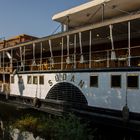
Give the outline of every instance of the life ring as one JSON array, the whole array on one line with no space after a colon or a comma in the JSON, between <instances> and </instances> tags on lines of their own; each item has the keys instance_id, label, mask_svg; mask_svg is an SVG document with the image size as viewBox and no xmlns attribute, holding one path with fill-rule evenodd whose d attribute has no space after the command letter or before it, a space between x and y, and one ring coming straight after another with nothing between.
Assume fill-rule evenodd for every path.
<instances>
[{"instance_id":1,"label":"life ring","mask_svg":"<svg viewBox=\"0 0 140 140\"><path fill-rule=\"evenodd\" d=\"M34 107L38 107L38 109L41 105L41 103L39 99L40 98L35 97L33 100L33 105Z\"/></svg>"},{"instance_id":2,"label":"life ring","mask_svg":"<svg viewBox=\"0 0 140 140\"><path fill-rule=\"evenodd\" d=\"M129 120L129 109L127 105L125 105L122 110L122 114L123 120L124 122L128 122Z\"/></svg>"}]
</instances>

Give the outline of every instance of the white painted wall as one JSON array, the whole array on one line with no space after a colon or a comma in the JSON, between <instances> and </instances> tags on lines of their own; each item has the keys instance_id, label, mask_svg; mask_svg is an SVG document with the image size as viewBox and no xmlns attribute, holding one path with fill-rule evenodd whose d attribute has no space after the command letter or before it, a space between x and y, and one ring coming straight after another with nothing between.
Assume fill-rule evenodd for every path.
<instances>
[{"instance_id":1,"label":"white painted wall","mask_svg":"<svg viewBox=\"0 0 140 140\"><path fill-rule=\"evenodd\" d=\"M63 79L63 73L54 73L34 74L23 74L21 75L23 79L24 83L23 97L24 96L35 97L37 93L37 98L45 99L50 89L56 84L60 82L68 82L74 85L80 89L85 96L88 102L88 105L91 106L104 108L118 110L122 110L122 109L126 102L126 91L128 95L128 106L131 112L139 112L140 114L140 104L139 106L140 100L140 77L139 80L139 88L137 89L126 89L126 75L128 74L138 74L139 76L139 72L126 72L120 72L103 72L97 73L93 72L95 73L67 73L66 75L67 79ZM27 84L27 75L38 76L44 75L44 85ZM122 82L121 84L121 88L111 88L111 75L119 75L123 76L121 78ZM19 76L15 75L15 83L10 85L11 93L12 94L16 95L20 95L18 81L18 77ZM98 75L99 77L98 82L99 80L99 86L98 88L94 87L90 87L90 75ZM84 84L82 88L78 85L81 80L85 83ZM60 81L56 81L55 76L57 76L61 79ZM74 75L74 82L72 81L71 80ZM48 84L50 83L54 84L52 85Z\"/></svg>"}]
</instances>

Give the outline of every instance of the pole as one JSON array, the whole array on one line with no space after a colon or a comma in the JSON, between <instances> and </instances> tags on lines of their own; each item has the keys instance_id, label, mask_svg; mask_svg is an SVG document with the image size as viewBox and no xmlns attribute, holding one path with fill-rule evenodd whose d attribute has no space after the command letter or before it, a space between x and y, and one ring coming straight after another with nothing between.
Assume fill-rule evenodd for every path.
<instances>
[{"instance_id":1,"label":"pole","mask_svg":"<svg viewBox=\"0 0 140 140\"><path fill-rule=\"evenodd\" d=\"M89 39L90 37L89 42L89 67L91 70L91 52L92 40L92 31L90 30L89 34L90 32L90 36Z\"/></svg>"},{"instance_id":2,"label":"pole","mask_svg":"<svg viewBox=\"0 0 140 140\"><path fill-rule=\"evenodd\" d=\"M62 41L61 48L62 46L61 51L61 70L63 70L63 52L64 44L64 40L62 36Z\"/></svg>"},{"instance_id":3,"label":"pole","mask_svg":"<svg viewBox=\"0 0 140 140\"><path fill-rule=\"evenodd\" d=\"M40 70L42 70L42 47L43 45L41 41L40 46L41 46L40 51Z\"/></svg>"},{"instance_id":4,"label":"pole","mask_svg":"<svg viewBox=\"0 0 140 140\"><path fill-rule=\"evenodd\" d=\"M76 69L76 33L74 36L74 69Z\"/></svg>"},{"instance_id":5,"label":"pole","mask_svg":"<svg viewBox=\"0 0 140 140\"><path fill-rule=\"evenodd\" d=\"M131 39L131 25L129 20L128 25L128 65L130 68L131 64L131 41L130 43Z\"/></svg>"},{"instance_id":6,"label":"pole","mask_svg":"<svg viewBox=\"0 0 140 140\"><path fill-rule=\"evenodd\" d=\"M103 2L102 7L102 23L104 20L104 16L105 16L104 12L105 8L105 4Z\"/></svg>"}]
</instances>

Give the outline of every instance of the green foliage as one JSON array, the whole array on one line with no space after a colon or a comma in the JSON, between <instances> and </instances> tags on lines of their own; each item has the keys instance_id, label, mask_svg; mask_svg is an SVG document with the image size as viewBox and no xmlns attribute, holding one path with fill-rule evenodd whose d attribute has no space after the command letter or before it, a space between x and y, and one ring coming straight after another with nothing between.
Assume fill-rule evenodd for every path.
<instances>
[{"instance_id":1,"label":"green foliage","mask_svg":"<svg viewBox=\"0 0 140 140\"><path fill-rule=\"evenodd\" d=\"M19 120L16 121L13 125L14 128L17 128L21 130L22 131L29 131L36 130L38 126L39 122L38 118L33 117L33 116L28 115L24 117Z\"/></svg>"},{"instance_id":2,"label":"green foliage","mask_svg":"<svg viewBox=\"0 0 140 140\"><path fill-rule=\"evenodd\" d=\"M21 130L22 131L28 131L32 132L36 135L39 135L47 139L52 140L88 140L88 138L90 134L89 132L90 132L87 126L87 124L83 123L81 123L80 119L75 116L72 114L71 114L66 117L58 118L56 118L46 117L46 115L38 116L38 117L27 115L26 116L21 118L21 119L16 121L12 126L12 128L17 128Z\"/></svg>"},{"instance_id":3,"label":"green foliage","mask_svg":"<svg viewBox=\"0 0 140 140\"><path fill-rule=\"evenodd\" d=\"M72 115L70 115L66 118L61 118L57 120L59 121L56 121L55 128L56 131L57 129L55 136L56 139L59 140L84 140L88 139L88 133L87 128L85 124L81 124L80 120L78 118L71 114Z\"/></svg>"}]
</instances>

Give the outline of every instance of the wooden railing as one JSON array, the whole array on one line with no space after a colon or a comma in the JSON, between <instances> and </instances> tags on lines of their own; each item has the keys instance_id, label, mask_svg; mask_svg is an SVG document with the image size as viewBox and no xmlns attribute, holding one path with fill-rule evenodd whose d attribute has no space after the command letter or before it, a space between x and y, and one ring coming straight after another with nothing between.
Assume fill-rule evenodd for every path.
<instances>
[{"instance_id":1,"label":"wooden railing","mask_svg":"<svg viewBox=\"0 0 140 140\"><path fill-rule=\"evenodd\" d=\"M126 67L130 65L128 63L130 60L131 66L140 67L140 46L133 46L135 47L131 47L131 56L128 55L128 48L115 49L114 51L115 53L115 57L112 57L112 50L108 50L91 52L91 60L89 56L90 56L89 53L84 53L82 54L84 59L83 62L80 62L80 59L81 55L77 54L76 53L74 57L74 54L69 55L70 60L69 64L67 61L66 63L66 60L68 56L63 56L63 58L60 56L55 56L51 59L53 59L53 62L50 61L50 57L42 58L43 59L39 58L34 60L32 59L24 60L24 62L22 62L23 65L19 65L22 63L19 61L18 61L16 66L16 62L11 68L9 63L5 63L5 65L3 68L1 65L0 70L0 72L5 72L12 73L15 69L18 71L40 71L59 70L64 70L83 69L105 68Z\"/></svg>"}]
</instances>

